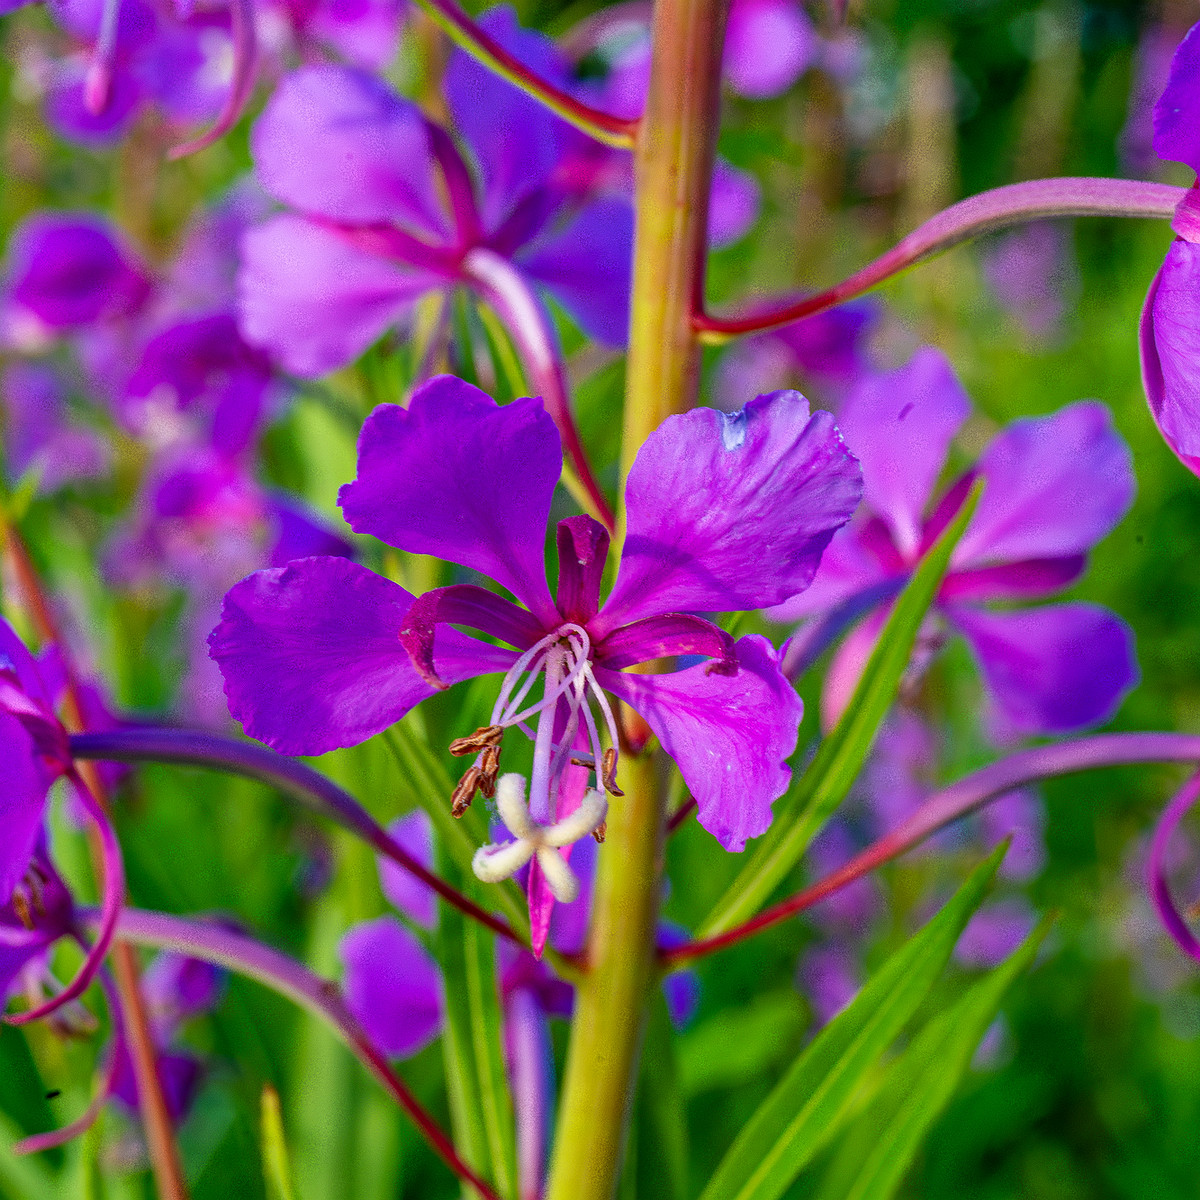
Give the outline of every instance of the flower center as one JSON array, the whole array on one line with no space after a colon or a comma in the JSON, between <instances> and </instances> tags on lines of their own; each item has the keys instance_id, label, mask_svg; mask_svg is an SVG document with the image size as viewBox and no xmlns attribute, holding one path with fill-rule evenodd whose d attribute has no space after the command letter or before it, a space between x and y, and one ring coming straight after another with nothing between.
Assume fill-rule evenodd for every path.
<instances>
[{"instance_id":1,"label":"flower center","mask_svg":"<svg viewBox=\"0 0 1200 1200\"><path fill-rule=\"evenodd\" d=\"M495 794L504 730L514 726L534 742L534 759L530 787L530 810L537 822L553 821L557 814L558 792L568 764L587 767L595 774L596 787L621 796L616 780L619 741L615 718L609 701L598 684L591 665L591 641L586 629L569 621L541 639L518 658L503 679L488 725L450 743L450 752L457 756L475 755L475 760L452 794L452 815L461 817L478 791L490 800ZM594 698L605 725L610 746L603 748L599 728L591 703ZM544 680L540 699L528 700L539 679Z\"/></svg>"}]
</instances>

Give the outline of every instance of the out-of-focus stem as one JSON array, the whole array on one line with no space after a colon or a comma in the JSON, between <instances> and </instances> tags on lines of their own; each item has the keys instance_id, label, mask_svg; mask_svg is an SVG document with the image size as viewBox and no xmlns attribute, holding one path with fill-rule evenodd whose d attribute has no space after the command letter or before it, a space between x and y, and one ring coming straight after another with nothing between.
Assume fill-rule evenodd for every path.
<instances>
[{"instance_id":1,"label":"out-of-focus stem","mask_svg":"<svg viewBox=\"0 0 1200 1200\"><path fill-rule=\"evenodd\" d=\"M417 0L421 7L429 16L455 43L490 69L560 116L597 140L614 147L629 149L633 144L638 122L609 114L587 105L533 72L475 23L450 0Z\"/></svg>"},{"instance_id":2,"label":"out-of-focus stem","mask_svg":"<svg viewBox=\"0 0 1200 1200\"><path fill-rule=\"evenodd\" d=\"M662 952L661 961L672 969L689 960L704 956L739 942L806 909L915 846L949 824L973 812L994 798L1038 780L1105 767L1158 762L1200 763L1200 736L1166 733L1118 733L1077 739L1018 752L967 776L930 796L906 821L838 869L811 886L744 923L711 938L686 943Z\"/></svg>"},{"instance_id":3,"label":"out-of-focus stem","mask_svg":"<svg viewBox=\"0 0 1200 1200\"><path fill-rule=\"evenodd\" d=\"M882 256L831 288L797 301L769 304L741 317L711 316L698 307L694 328L705 343L722 343L738 336L777 328L826 310L862 294L920 262L968 240L1009 226L1051 217L1096 216L1172 219L1186 189L1160 184L1119 179L1063 177L1011 184L969 197L926 221Z\"/></svg>"},{"instance_id":4,"label":"out-of-focus stem","mask_svg":"<svg viewBox=\"0 0 1200 1200\"><path fill-rule=\"evenodd\" d=\"M139 1110L146 1136L149 1156L159 1200L188 1200L189 1194L158 1069L157 1054L140 992L138 962L133 948L120 940L113 941L110 956L138 1094ZM84 730L85 723L73 658L59 630L36 570L18 531L6 522L0 525L4 548L39 636L59 646L66 680L64 713L67 729ZM102 780L90 763L79 764L79 774L98 805L106 812L112 807ZM97 839L92 840L92 857L98 868L103 869L104 853Z\"/></svg>"},{"instance_id":5,"label":"out-of-focus stem","mask_svg":"<svg viewBox=\"0 0 1200 1200\"><path fill-rule=\"evenodd\" d=\"M719 112L721 65L728 0L659 0L654 9L652 75L635 154L636 232L623 449L622 478L626 476L639 447L666 417L693 405L698 385L699 349L694 323L704 311L704 277L710 185Z\"/></svg>"},{"instance_id":6,"label":"out-of-focus stem","mask_svg":"<svg viewBox=\"0 0 1200 1200\"><path fill-rule=\"evenodd\" d=\"M255 980L288 998L326 1022L408 1114L432 1148L457 1176L472 1185L485 1200L498 1200L496 1192L461 1160L448 1136L412 1094L349 1011L338 988L297 961L245 935L218 924L126 908L120 918L120 931L127 941L171 951L216 964ZM98 920L98 914L84 914L84 919Z\"/></svg>"}]
</instances>

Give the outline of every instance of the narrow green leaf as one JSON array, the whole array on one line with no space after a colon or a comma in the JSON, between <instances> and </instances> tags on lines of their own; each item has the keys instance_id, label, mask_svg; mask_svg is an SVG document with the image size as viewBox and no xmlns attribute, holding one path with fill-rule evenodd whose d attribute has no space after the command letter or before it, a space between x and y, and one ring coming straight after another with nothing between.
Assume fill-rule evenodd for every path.
<instances>
[{"instance_id":1,"label":"narrow green leaf","mask_svg":"<svg viewBox=\"0 0 1200 1200\"><path fill-rule=\"evenodd\" d=\"M261 1127L262 1155L264 1178L268 1200L296 1200L289 1154L284 1131L279 1092L268 1083L263 1087L261 1099Z\"/></svg>"},{"instance_id":2,"label":"narrow green leaf","mask_svg":"<svg viewBox=\"0 0 1200 1200\"><path fill-rule=\"evenodd\" d=\"M703 1192L701 1200L777 1200L803 1169L832 1137L846 1117L864 1079L914 1013L945 966L966 923L982 901L1007 847L1003 845L976 869L952 899L872 977L854 1001L816 1036L741 1132Z\"/></svg>"},{"instance_id":3,"label":"narrow green leaf","mask_svg":"<svg viewBox=\"0 0 1200 1200\"><path fill-rule=\"evenodd\" d=\"M639 1127L637 1168L638 1196L653 1196L662 1200L686 1200L688 1193L688 1168L689 1160L687 1125L676 1057L676 1040L665 998L661 989L657 989L651 1003L641 1061L635 1118Z\"/></svg>"},{"instance_id":4,"label":"narrow green leaf","mask_svg":"<svg viewBox=\"0 0 1200 1200\"><path fill-rule=\"evenodd\" d=\"M894 605L847 709L830 735L823 741L809 766L778 806L771 829L759 842L749 860L697 933L703 939L728 930L753 916L798 861L818 831L844 799L862 767L880 725L894 699L920 629L949 565L950 559L976 508L983 482L977 481L956 517L930 548Z\"/></svg>"},{"instance_id":5,"label":"narrow green leaf","mask_svg":"<svg viewBox=\"0 0 1200 1200\"><path fill-rule=\"evenodd\" d=\"M862 1145L869 1147L848 1189L839 1181L836 1200L886 1200L894 1194L921 1147L921 1143L954 1094L984 1034L998 1012L1007 989L1032 962L1053 920L1048 916L1007 960L971 987L955 1005L932 1019L900 1058L890 1067L878 1094L859 1119Z\"/></svg>"},{"instance_id":6,"label":"narrow green leaf","mask_svg":"<svg viewBox=\"0 0 1200 1200\"><path fill-rule=\"evenodd\" d=\"M517 1185L514 1116L505 1067L502 1039L502 1024L494 936L477 922L466 920L464 924L466 984L480 1103L496 1188L503 1197L516 1197Z\"/></svg>"},{"instance_id":7,"label":"narrow green leaf","mask_svg":"<svg viewBox=\"0 0 1200 1200\"><path fill-rule=\"evenodd\" d=\"M6 1114L0 1113L0 1188L5 1193L26 1200L57 1200L62 1193L56 1174L44 1165L44 1159L39 1156L18 1156L12 1153L11 1146L24 1136L24 1132Z\"/></svg>"}]
</instances>

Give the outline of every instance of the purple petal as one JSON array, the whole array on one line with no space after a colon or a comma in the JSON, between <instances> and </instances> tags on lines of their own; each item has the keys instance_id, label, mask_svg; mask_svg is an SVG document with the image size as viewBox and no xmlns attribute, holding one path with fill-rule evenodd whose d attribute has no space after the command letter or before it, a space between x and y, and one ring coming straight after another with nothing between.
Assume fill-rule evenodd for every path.
<instances>
[{"instance_id":1,"label":"purple petal","mask_svg":"<svg viewBox=\"0 0 1200 1200\"><path fill-rule=\"evenodd\" d=\"M989 612L960 605L946 612L969 640L1002 721L1015 733L1028 735L1066 733L1111 719L1124 696L1139 681L1131 629L1110 611L1091 604L1074 602L1011 612Z\"/></svg>"},{"instance_id":2,"label":"purple petal","mask_svg":"<svg viewBox=\"0 0 1200 1200\"><path fill-rule=\"evenodd\" d=\"M1132 504L1135 488L1130 452L1113 428L1108 408L1098 403L1083 400L1046 417L1020 419L1010 424L991 442L977 466L986 483L979 506L953 557L954 568L1083 554L1112 529Z\"/></svg>"},{"instance_id":3,"label":"purple petal","mask_svg":"<svg viewBox=\"0 0 1200 1200\"><path fill-rule=\"evenodd\" d=\"M20 721L0 710L0 760L4 765L5 784L0 790L0 905L7 904L17 883L23 878L29 867L42 822L50 779L36 752L33 742Z\"/></svg>"},{"instance_id":4,"label":"purple petal","mask_svg":"<svg viewBox=\"0 0 1200 1200\"><path fill-rule=\"evenodd\" d=\"M341 58L358 66L381 72L394 60L407 9L405 0L325 0L317 5L309 17L304 31L308 37L325 43L336 50Z\"/></svg>"},{"instance_id":5,"label":"purple petal","mask_svg":"<svg viewBox=\"0 0 1200 1200\"><path fill-rule=\"evenodd\" d=\"M1168 249L1166 258L1151 286L1141 318L1140 337L1143 380L1151 411L1166 442L1189 470L1200 476L1200 245L1177 238Z\"/></svg>"},{"instance_id":6,"label":"purple petal","mask_svg":"<svg viewBox=\"0 0 1200 1200\"><path fill-rule=\"evenodd\" d=\"M442 980L437 966L412 933L392 917L384 917L355 926L343 937L338 951L345 967L345 995L350 1011L375 1044L391 1058L410 1057L435 1039L441 1031L443 1015Z\"/></svg>"},{"instance_id":7,"label":"purple petal","mask_svg":"<svg viewBox=\"0 0 1200 1200\"><path fill-rule=\"evenodd\" d=\"M385 896L396 908L425 928L432 929L436 923L436 899L432 890L408 871L390 859L380 857L379 862L380 883ZM389 826L388 832L420 865L433 870L433 836L431 820L423 810L417 810Z\"/></svg>"},{"instance_id":8,"label":"purple petal","mask_svg":"<svg viewBox=\"0 0 1200 1200\"><path fill-rule=\"evenodd\" d=\"M212 1010L220 1000L225 981L225 973L216 965L173 952L158 954L142 976L142 989L150 1012L159 1022L160 1033L173 1032L178 1023Z\"/></svg>"},{"instance_id":9,"label":"purple petal","mask_svg":"<svg viewBox=\"0 0 1200 1200\"><path fill-rule=\"evenodd\" d=\"M816 947L806 953L800 964L797 981L799 987L811 1004L817 1026L824 1026L853 999L859 988L861 980L861 969L852 952L845 944Z\"/></svg>"},{"instance_id":10,"label":"purple petal","mask_svg":"<svg viewBox=\"0 0 1200 1200\"><path fill-rule=\"evenodd\" d=\"M737 669L734 641L730 635L706 619L688 614L669 614L643 619L617 629L593 649L597 663L612 671L666 657L703 655L715 660L707 665L707 670L733 674Z\"/></svg>"},{"instance_id":11,"label":"purple petal","mask_svg":"<svg viewBox=\"0 0 1200 1200\"><path fill-rule=\"evenodd\" d=\"M638 675L600 670L596 674L603 687L627 702L647 721L666 751L676 762L698 806L698 820L729 851L743 850L746 839L762 835L771 824L771 805L787 789L791 773L784 760L794 751L803 707L799 697L780 671L775 651L765 639L752 634L736 642L739 671L732 676L710 672L702 665L667 675Z\"/></svg>"},{"instance_id":12,"label":"purple petal","mask_svg":"<svg viewBox=\"0 0 1200 1200\"><path fill-rule=\"evenodd\" d=\"M909 574L896 555L880 555L868 529L857 522L838 531L822 555L819 568L810 586L804 591L767 611L769 619L781 624L788 624L809 616L828 613L860 597L867 603L876 592L886 589L894 580L902 582Z\"/></svg>"},{"instance_id":13,"label":"purple petal","mask_svg":"<svg viewBox=\"0 0 1200 1200\"><path fill-rule=\"evenodd\" d=\"M758 216L761 204L761 190L755 177L718 158L713 170L708 219L708 239L710 247L719 248L735 242L748 233Z\"/></svg>"},{"instance_id":14,"label":"purple petal","mask_svg":"<svg viewBox=\"0 0 1200 1200\"><path fill-rule=\"evenodd\" d=\"M517 255L524 272L545 286L588 335L610 346L623 346L628 339L629 301L632 273L633 211L629 200L606 196L584 207L572 221L541 241L531 250Z\"/></svg>"},{"instance_id":15,"label":"purple petal","mask_svg":"<svg viewBox=\"0 0 1200 1200\"><path fill-rule=\"evenodd\" d=\"M922 518L953 438L970 413L970 401L945 357L932 347L923 347L902 369L865 378L850 393L837 419L847 445L862 463L865 503L889 526L898 549L907 560L915 557L921 544Z\"/></svg>"},{"instance_id":16,"label":"purple petal","mask_svg":"<svg viewBox=\"0 0 1200 1200\"><path fill-rule=\"evenodd\" d=\"M284 77L254 128L251 142L257 174L266 189L277 198L305 213L352 225L395 224L439 239L450 232L438 194L438 186L425 120L417 106L394 93L385 83L364 71L329 65L302 69Z\"/></svg>"},{"instance_id":17,"label":"purple petal","mask_svg":"<svg viewBox=\"0 0 1200 1200\"><path fill-rule=\"evenodd\" d=\"M598 620L605 631L640 617L675 611L750 610L777 604L807 587L835 530L850 517L861 495L861 473L827 412L810 416L807 400L793 391L760 396L732 416L705 407L667 419L640 448L626 484L628 530L616 585Z\"/></svg>"},{"instance_id":18,"label":"purple petal","mask_svg":"<svg viewBox=\"0 0 1200 1200\"><path fill-rule=\"evenodd\" d=\"M700 1000L700 982L694 971L685 969L672 972L663 979L662 986L671 1022L675 1029L680 1030L686 1027L694 1016ZM686 943L692 939L687 929L672 922L660 921L657 930L657 944L660 949L670 949Z\"/></svg>"},{"instance_id":19,"label":"purple petal","mask_svg":"<svg viewBox=\"0 0 1200 1200\"><path fill-rule=\"evenodd\" d=\"M427 291L445 285L441 275L391 261L353 243L347 237L297 216L280 214L248 232L243 241L243 261L238 281L241 331L248 341L264 348L288 370L303 377L316 377L352 362L391 326L407 317L415 300Z\"/></svg>"},{"instance_id":20,"label":"purple petal","mask_svg":"<svg viewBox=\"0 0 1200 1200\"><path fill-rule=\"evenodd\" d=\"M54 330L72 329L106 319L130 315L143 305L150 291L150 279L138 261L124 248L112 227L90 215L42 214L30 218L14 233L10 246L10 293L12 300Z\"/></svg>"},{"instance_id":21,"label":"purple petal","mask_svg":"<svg viewBox=\"0 0 1200 1200\"><path fill-rule=\"evenodd\" d=\"M271 551L269 566L281 567L298 558L317 557L355 558L355 548L349 540L333 530L320 515L290 496L276 493L269 496L268 503L269 514L274 524L275 538Z\"/></svg>"},{"instance_id":22,"label":"purple petal","mask_svg":"<svg viewBox=\"0 0 1200 1200\"><path fill-rule=\"evenodd\" d=\"M1036 791L1029 787L1003 794L984 806L979 815L979 822L989 848L1007 837L1013 839L999 871L1007 879L1026 880L1037 874L1045 860L1046 852L1043 838L1044 816L1043 805Z\"/></svg>"},{"instance_id":23,"label":"purple petal","mask_svg":"<svg viewBox=\"0 0 1200 1200\"><path fill-rule=\"evenodd\" d=\"M988 599L1032 599L1060 591L1074 582L1081 576L1086 566L1086 555L1079 554L1060 558L1028 560L954 572L946 577L939 592L939 599L945 602L955 602Z\"/></svg>"},{"instance_id":24,"label":"purple petal","mask_svg":"<svg viewBox=\"0 0 1200 1200\"><path fill-rule=\"evenodd\" d=\"M46 98L45 109L48 123L64 140L93 149L102 149L113 145L128 133L137 118L144 99L142 88L131 73L124 69L113 72L105 105L99 112L93 111L86 99L87 67L82 61L67 60L59 65Z\"/></svg>"},{"instance_id":25,"label":"purple petal","mask_svg":"<svg viewBox=\"0 0 1200 1200\"><path fill-rule=\"evenodd\" d=\"M1172 59L1169 81L1154 110L1154 149L1161 159L1181 161L1200 173L1200 22L1190 29Z\"/></svg>"},{"instance_id":26,"label":"purple petal","mask_svg":"<svg viewBox=\"0 0 1200 1200\"><path fill-rule=\"evenodd\" d=\"M585 626L598 611L599 593L610 544L609 534L601 524L589 516L581 515L560 520L556 528L559 574L556 595L556 606L565 619Z\"/></svg>"},{"instance_id":27,"label":"purple petal","mask_svg":"<svg viewBox=\"0 0 1200 1200\"><path fill-rule=\"evenodd\" d=\"M819 51L819 40L801 6L794 0L736 0L730 8L724 56L724 72L734 90L747 98L760 99L775 96L789 88L815 60Z\"/></svg>"},{"instance_id":28,"label":"purple petal","mask_svg":"<svg viewBox=\"0 0 1200 1200\"><path fill-rule=\"evenodd\" d=\"M284 754L318 754L359 743L388 727L435 690L419 678L397 635L413 597L397 585L344 558L308 558L283 567L256 572L230 590L225 599L220 623L209 638L210 655L220 666L231 713L252 736ZM497 652L446 630L446 654L437 656L442 677L452 682L494 669Z\"/></svg>"},{"instance_id":29,"label":"purple petal","mask_svg":"<svg viewBox=\"0 0 1200 1200\"><path fill-rule=\"evenodd\" d=\"M1027 937L1035 922L1036 918L1028 903L1022 899L1014 897L998 901L975 913L966 926L955 948L955 959L969 967L994 967L1015 950Z\"/></svg>"},{"instance_id":30,"label":"purple petal","mask_svg":"<svg viewBox=\"0 0 1200 1200\"><path fill-rule=\"evenodd\" d=\"M564 121L462 50L454 48L446 69L443 88L455 125L471 149L483 184L482 218L488 229L497 227L521 199L550 181L571 131ZM512 9L506 5L489 10L477 21L481 27L536 75L561 87L568 83L566 62L550 38L538 32L521 28Z\"/></svg>"},{"instance_id":31,"label":"purple petal","mask_svg":"<svg viewBox=\"0 0 1200 1200\"><path fill-rule=\"evenodd\" d=\"M865 342L877 323L882 310L876 299L870 297L848 303L780 328L774 335L790 349L801 372L847 382L865 368L867 359Z\"/></svg>"},{"instance_id":32,"label":"purple petal","mask_svg":"<svg viewBox=\"0 0 1200 1200\"><path fill-rule=\"evenodd\" d=\"M159 1079L167 1109L173 1120L180 1121L186 1116L196 1095L203 1073L203 1065L199 1059L189 1053L159 1053L156 1057ZM112 1094L129 1112L137 1112L139 1107L139 1094L136 1076L125 1038L121 1036L113 1049L118 1058L113 1067L110 1088Z\"/></svg>"},{"instance_id":33,"label":"purple petal","mask_svg":"<svg viewBox=\"0 0 1200 1200\"><path fill-rule=\"evenodd\" d=\"M390 404L377 408L364 424L358 446L358 479L340 489L339 502L351 527L409 552L430 554L484 573L510 590L544 622L557 621L545 578L544 541L551 500L561 472L562 452L558 432L539 399L520 399L502 408L483 392L451 376L439 376L415 391L408 410Z\"/></svg>"}]
</instances>

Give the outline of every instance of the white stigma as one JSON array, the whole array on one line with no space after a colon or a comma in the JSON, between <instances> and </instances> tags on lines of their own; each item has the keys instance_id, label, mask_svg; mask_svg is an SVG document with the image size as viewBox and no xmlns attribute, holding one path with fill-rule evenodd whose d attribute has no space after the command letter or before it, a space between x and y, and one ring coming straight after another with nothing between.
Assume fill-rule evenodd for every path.
<instances>
[{"instance_id":1,"label":"white stigma","mask_svg":"<svg viewBox=\"0 0 1200 1200\"><path fill-rule=\"evenodd\" d=\"M571 844L593 832L604 823L607 813L607 800L602 790L589 790L574 813L545 826L532 819L526 800L524 777L512 772L501 777L497 784L496 801L500 814L515 840L481 847L475 854L472 864L475 875L484 882L498 882L513 875L535 857L553 895L559 902L570 903L578 897L579 881L560 852L560 848Z\"/></svg>"}]
</instances>

